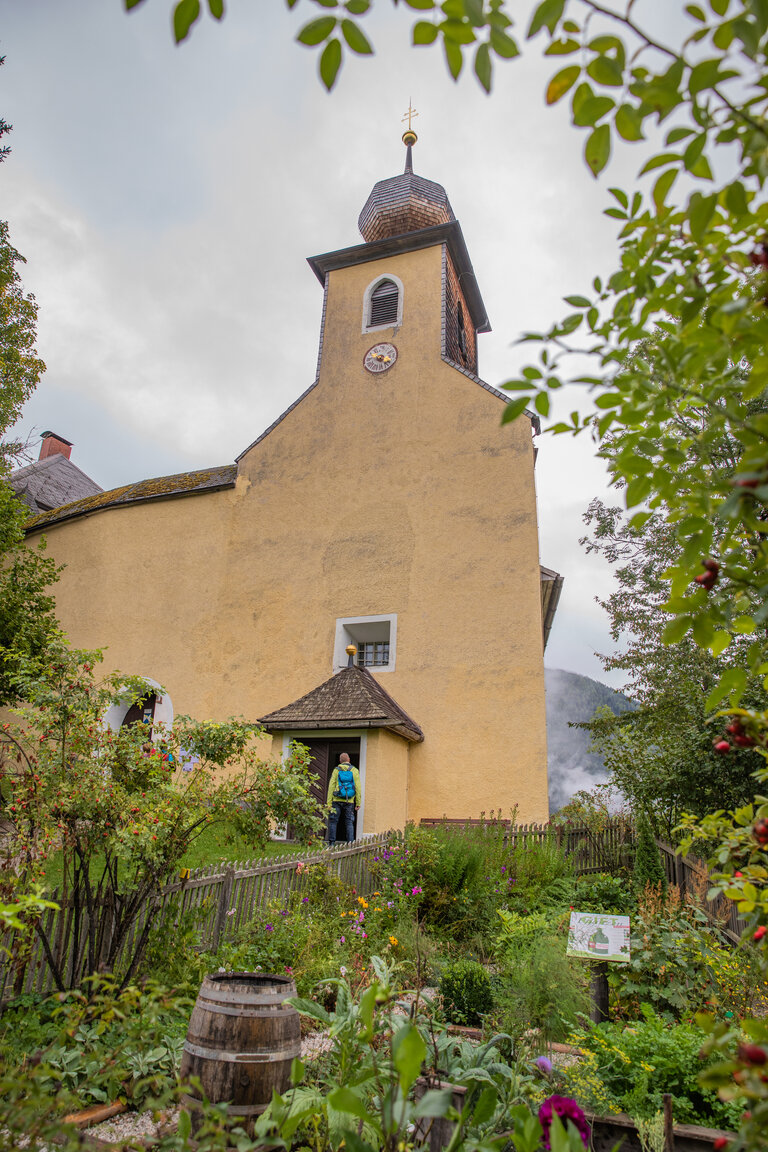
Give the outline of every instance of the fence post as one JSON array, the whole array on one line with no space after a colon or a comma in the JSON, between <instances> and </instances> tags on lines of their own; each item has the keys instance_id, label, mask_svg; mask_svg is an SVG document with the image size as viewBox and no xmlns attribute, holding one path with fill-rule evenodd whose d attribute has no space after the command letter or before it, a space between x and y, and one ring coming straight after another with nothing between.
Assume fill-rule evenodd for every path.
<instances>
[{"instance_id":1,"label":"fence post","mask_svg":"<svg viewBox=\"0 0 768 1152\"><path fill-rule=\"evenodd\" d=\"M213 935L213 951L218 950L226 921L226 915L229 907L235 875L234 867L228 867L225 871L219 896Z\"/></svg>"}]
</instances>

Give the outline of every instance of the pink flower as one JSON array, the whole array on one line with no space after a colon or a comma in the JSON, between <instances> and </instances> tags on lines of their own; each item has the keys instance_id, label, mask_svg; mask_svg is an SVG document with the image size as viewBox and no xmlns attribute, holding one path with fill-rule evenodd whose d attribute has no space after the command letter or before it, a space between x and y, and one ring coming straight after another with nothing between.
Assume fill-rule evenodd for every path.
<instances>
[{"instance_id":1,"label":"pink flower","mask_svg":"<svg viewBox=\"0 0 768 1152\"><path fill-rule=\"evenodd\" d=\"M552 1123L553 1115L557 1114L563 1124L567 1129L567 1121L571 1121L577 1129L586 1149L589 1145L590 1139L590 1129L583 1112L577 1103L571 1098L554 1095L543 1101L539 1109L538 1117L543 1129L543 1144L546 1149L550 1150L550 1128Z\"/></svg>"}]
</instances>

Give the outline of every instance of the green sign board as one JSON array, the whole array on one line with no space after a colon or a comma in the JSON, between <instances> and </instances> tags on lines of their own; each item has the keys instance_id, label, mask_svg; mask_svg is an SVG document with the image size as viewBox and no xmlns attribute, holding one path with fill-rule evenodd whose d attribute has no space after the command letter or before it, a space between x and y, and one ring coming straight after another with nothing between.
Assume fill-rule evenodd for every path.
<instances>
[{"instance_id":1,"label":"green sign board","mask_svg":"<svg viewBox=\"0 0 768 1152\"><path fill-rule=\"evenodd\" d=\"M567 955L595 960L618 962L627 962L630 957L630 916L609 915L600 913L584 913L571 911L567 949Z\"/></svg>"}]
</instances>

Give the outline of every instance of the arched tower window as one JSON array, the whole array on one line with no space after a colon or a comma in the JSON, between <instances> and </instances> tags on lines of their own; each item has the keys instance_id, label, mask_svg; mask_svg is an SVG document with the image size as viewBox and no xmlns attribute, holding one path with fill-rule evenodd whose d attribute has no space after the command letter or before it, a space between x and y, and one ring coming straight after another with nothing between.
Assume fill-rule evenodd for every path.
<instances>
[{"instance_id":1,"label":"arched tower window","mask_svg":"<svg viewBox=\"0 0 768 1152\"><path fill-rule=\"evenodd\" d=\"M379 328L399 326L402 322L403 285L396 276L388 276L374 281L367 289L364 297L363 330L368 331Z\"/></svg>"},{"instance_id":2,"label":"arched tower window","mask_svg":"<svg viewBox=\"0 0 768 1152\"><path fill-rule=\"evenodd\" d=\"M370 302L369 326L377 326L395 324L397 320L398 304L398 290L396 284L387 278L378 284L371 295Z\"/></svg>"}]
</instances>

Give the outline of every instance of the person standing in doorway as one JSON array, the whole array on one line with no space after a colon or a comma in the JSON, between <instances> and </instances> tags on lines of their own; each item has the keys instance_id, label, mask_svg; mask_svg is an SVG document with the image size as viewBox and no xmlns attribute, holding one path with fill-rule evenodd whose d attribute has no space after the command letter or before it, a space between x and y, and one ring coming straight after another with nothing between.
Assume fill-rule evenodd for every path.
<instances>
[{"instance_id":1,"label":"person standing in doorway","mask_svg":"<svg viewBox=\"0 0 768 1152\"><path fill-rule=\"evenodd\" d=\"M348 753L342 753L339 758L339 763L331 775L328 788L327 801L330 806L328 825L328 842L331 846L336 843L338 826L341 822L342 838L347 841L353 841L355 834L355 814L359 809L361 801L361 787L358 769L351 764Z\"/></svg>"}]
</instances>

